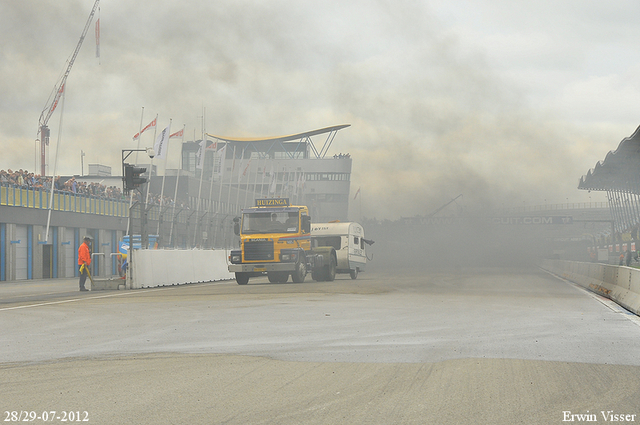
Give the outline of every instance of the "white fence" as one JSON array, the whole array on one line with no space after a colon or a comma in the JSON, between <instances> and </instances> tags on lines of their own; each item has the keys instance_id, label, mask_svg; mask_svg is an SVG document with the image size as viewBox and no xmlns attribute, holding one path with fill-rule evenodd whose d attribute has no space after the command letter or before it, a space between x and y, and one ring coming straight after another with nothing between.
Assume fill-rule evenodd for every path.
<instances>
[{"instance_id":1,"label":"white fence","mask_svg":"<svg viewBox=\"0 0 640 425\"><path fill-rule=\"evenodd\" d=\"M227 268L228 250L133 250L127 277L127 289L134 289L195 283L234 279L234 274L229 272Z\"/></svg>"}]
</instances>

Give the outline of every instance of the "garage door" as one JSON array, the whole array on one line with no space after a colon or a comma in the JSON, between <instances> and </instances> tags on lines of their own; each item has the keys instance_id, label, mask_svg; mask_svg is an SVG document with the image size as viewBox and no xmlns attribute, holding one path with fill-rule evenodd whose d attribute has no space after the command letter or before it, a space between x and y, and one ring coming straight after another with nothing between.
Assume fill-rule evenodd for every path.
<instances>
[{"instance_id":1,"label":"garage door","mask_svg":"<svg viewBox=\"0 0 640 425\"><path fill-rule=\"evenodd\" d=\"M64 265L63 277L69 278L74 277L76 261L74 255L74 234L73 229L67 227L64 231L64 235L61 240L61 253L64 257Z\"/></svg>"},{"instance_id":2,"label":"garage door","mask_svg":"<svg viewBox=\"0 0 640 425\"><path fill-rule=\"evenodd\" d=\"M16 280L27 279L27 271L28 263L27 258L28 254L27 225L16 225L16 238L10 242L15 247L16 257Z\"/></svg>"}]
</instances>

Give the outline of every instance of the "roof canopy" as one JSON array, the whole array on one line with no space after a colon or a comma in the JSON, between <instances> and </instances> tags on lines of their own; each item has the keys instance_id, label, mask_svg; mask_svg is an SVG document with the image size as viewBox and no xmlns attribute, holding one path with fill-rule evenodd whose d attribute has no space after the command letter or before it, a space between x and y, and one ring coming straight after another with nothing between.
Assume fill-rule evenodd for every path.
<instances>
[{"instance_id":1,"label":"roof canopy","mask_svg":"<svg viewBox=\"0 0 640 425\"><path fill-rule=\"evenodd\" d=\"M301 146L308 144L317 158L323 158L326 154L334 139L338 131L351 125L349 124L343 124L295 134L283 136L259 138L233 138L207 134L209 136L219 141L234 144L246 144L255 146L259 144L268 144L269 148L258 149L256 146L256 150L264 150L268 151L272 150L275 145L280 145L283 151L289 152L291 150L284 147L283 143L287 142L298 141L297 148L293 149L295 153ZM322 134L328 134L322 147L318 150L310 137L316 136Z\"/></svg>"},{"instance_id":2,"label":"roof canopy","mask_svg":"<svg viewBox=\"0 0 640 425\"><path fill-rule=\"evenodd\" d=\"M615 151L609 151L603 160L598 162L594 168L589 170L587 174L581 177L578 188L584 190L609 191L622 191L640 194L640 126L630 137L623 139Z\"/></svg>"}]
</instances>

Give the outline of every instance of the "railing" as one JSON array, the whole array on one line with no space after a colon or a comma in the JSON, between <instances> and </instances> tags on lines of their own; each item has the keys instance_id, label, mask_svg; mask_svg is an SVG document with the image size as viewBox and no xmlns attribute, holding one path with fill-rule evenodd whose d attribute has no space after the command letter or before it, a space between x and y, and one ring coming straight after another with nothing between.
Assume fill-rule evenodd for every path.
<instances>
[{"instance_id":1,"label":"railing","mask_svg":"<svg viewBox=\"0 0 640 425\"><path fill-rule=\"evenodd\" d=\"M53 195L53 205L52 210L56 211L85 213L117 217L129 218L129 199L118 200L98 197L85 194L79 194L61 191L55 191ZM49 205L51 194L48 190L33 188L24 188L9 186L0 186L0 205L41 209L49 209ZM175 211L175 218L173 212L173 207L167 205L162 207L163 215L163 222L167 223L175 220L175 223L186 224L193 210L186 210L178 207ZM156 205L147 205L147 220L157 222L160 217L160 207ZM134 209L133 219L141 219L141 214L139 209ZM202 211L198 215L200 216L206 212ZM193 217L194 224L197 218Z\"/></svg>"},{"instance_id":2,"label":"railing","mask_svg":"<svg viewBox=\"0 0 640 425\"><path fill-rule=\"evenodd\" d=\"M501 211L513 213L533 212L561 210L584 209L609 209L609 202L583 202L581 203L566 203L554 204L532 205L524 205L520 207L504 207Z\"/></svg>"},{"instance_id":3,"label":"railing","mask_svg":"<svg viewBox=\"0 0 640 425\"><path fill-rule=\"evenodd\" d=\"M119 200L103 198L90 195L72 193L68 192L55 191L53 195L53 200L52 209L56 211L86 213L119 217L128 217L128 212L129 202L123 199ZM0 186L0 205L32 208L41 209L49 209L49 203L51 199L51 193L43 189L31 188L23 188L7 186Z\"/></svg>"}]
</instances>

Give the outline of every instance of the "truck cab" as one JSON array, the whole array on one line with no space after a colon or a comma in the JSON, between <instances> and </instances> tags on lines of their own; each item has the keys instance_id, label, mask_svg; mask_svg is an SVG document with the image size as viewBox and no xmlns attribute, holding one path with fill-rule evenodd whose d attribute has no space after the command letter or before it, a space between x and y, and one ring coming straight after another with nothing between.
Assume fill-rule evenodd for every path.
<instances>
[{"instance_id":1,"label":"truck cab","mask_svg":"<svg viewBox=\"0 0 640 425\"><path fill-rule=\"evenodd\" d=\"M267 274L269 281L273 283L284 283L291 275L293 282L302 283L308 271L314 272L317 268L330 261L330 252L311 252L311 220L306 206L291 206L287 197L274 199L256 199L256 206L242 210L242 216L235 219L235 232L240 238L240 249L231 250L229 271L235 273L237 284L246 284L251 277Z\"/></svg>"}]
</instances>

